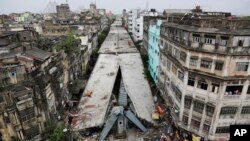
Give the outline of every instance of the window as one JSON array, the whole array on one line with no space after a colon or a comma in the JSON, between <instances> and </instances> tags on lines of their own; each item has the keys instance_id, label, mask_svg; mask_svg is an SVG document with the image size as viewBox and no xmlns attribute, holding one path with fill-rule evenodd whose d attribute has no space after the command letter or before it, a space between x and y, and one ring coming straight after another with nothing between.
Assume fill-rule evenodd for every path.
<instances>
[{"instance_id":1,"label":"window","mask_svg":"<svg viewBox=\"0 0 250 141\"><path fill-rule=\"evenodd\" d=\"M170 54L172 54L172 47L173 49L172 45L169 45L168 52Z\"/></svg>"},{"instance_id":2,"label":"window","mask_svg":"<svg viewBox=\"0 0 250 141\"><path fill-rule=\"evenodd\" d=\"M190 60L190 62L189 62L191 66L197 66L198 58L199 57L191 57Z\"/></svg>"},{"instance_id":3,"label":"window","mask_svg":"<svg viewBox=\"0 0 250 141\"><path fill-rule=\"evenodd\" d=\"M193 129L199 131L200 126L200 122L196 120L192 119L191 121L191 125Z\"/></svg>"},{"instance_id":4,"label":"window","mask_svg":"<svg viewBox=\"0 0 250 141\"><path fill-rule=\"evenodd\" d=\"M238 46L243 46L244 40L239 40L238 42Z\"/></svg>"},{"instance_id":5,"label":"window","mask_svg":"<svg viewBox=\"0 0 250 141\"><path fill-rule=\"evenodd\" d=\"M202 113L204 108L204 104L196 101L194 101L194 105L193 110L199 113Z\"/></svg>"},{"instance_id":6,"label":"window","mask_svg":"<svg viewBox=\"0 0 250 141\"><path fill-rule=\"evenodd\" d=\"M0 103L4 102L4 100L3 96L0 96Z\"/></svg>"},{"instance_id":7,"label":"window","mask_svg":"<svg viewBox=\"0 0 250 141\"><path fill-rule=\"evenodd\" d=\"M220 45L225 46L227 46L228 42L228 40L221 40L220 43Z\"/></svg>"},{"instance_id":8,"label":"window","mask_svg":"<svg viewBox=\"0 0 250 141\"><path fill-rule=\"evenodd\" d=\"M182 94L179 88L175 86L175 89L174 90L176 95L176 99L180 102L182 97Z\"/></svg>"},{"instance_id":9,"label":"window","mask_svg":"<svg viewBox=\"0 0 250 141\"><path fill-rule=\"evenodd\" d=\"M223 68L223 62L216 62L215 65L215 70L217 70L221 71Z\"/></svg>"},{"instance_id":10,"label":"window","mask_svg":"<svg viewBox=\"0 0 250 141\"><path fill-rule=\"evenodd\" d=\"M247 94L250 94L250 84L248 87Z\"/></svg>"},{"instance_id":11,"label":"window","mask_svg":"<svg viewBox=\"0 0 250 141\"><path fill-rule=\"evenodd\" d=\"M212 106L206 105L206 114L207 116L211 116L212 118L214 111L215 108Z\"/></svg>"},{"instance_id":12,"label":"window","mask_svg":"<svg viewBox=\"0 0 250 141\"><path fill-rule=\"evenodd\" d=\"M182 121L183 125L187 126L188 124L188 117L187 116L183 116L183 117Z\"/></svg>"},{"instance_id":13,"label":"window","mask_svg":"<svg viewBox=\"0 0 250 141\"><path fill-rule=\"evenodd\" d=\"M176 57L177 57L178 60L180 53L179 49L174 48L174 54L172 54Z\"/></svg>"},{"instance_id":14,"label":"window","mask_svg":"<svg viewBox=\"0 0 250 141\"><path fill-rule=\"evenodd\" d=\"M11 76L14 77L16 76L16 71L14 69L11 73Z\"/></svg>"},{"instance_id":15,"label":"window","mask_svg":"<svg viewBox=\"0 0 250 141\"><path fill-rule=\"evenodd\" d=\"M172 66L172 73L176 75L177 73L177 69L173 64Z\"/></svg>"},{"instance_id":16,"label":"window","mask_svg":"<svg viewBox=\"0 0 250 141\"><path fill-rule=\"evenodd\" d=\"M215 44L215 36L205 35L205 44Z\"/></svg>"},{"instance_id":17,"label":"window","mask_svg":"<svg viewBox=\"0 0 250 141\"><path fill-rule=\"evenodd\" d=\"M209 69L211 69L212 63L212 61L206 60L201 60L201 67Z\"/></svg>"},{"instance_id":18,"label":"window","mask_svg":"<svg viewBox=\"0 0 250 141\"><path fill-rule=\"evenodd\" d=\"M184 81L184 73L180 71L178 71L178 78L182 81Z\"/></svg>"},{"instance_id":19,"label":"window","mask_svg":"<svg viewBox=\"0 0 250 141\"><path fill-rule=\"evenodd\" d=\"M169 44L165 43L165 48L166 52L168 49L168 45Z\"/></svg>"},{"instance_id":20,"label":"window","mask_svg":"<svg viewBox=\"0 0 250 141\"><path fill-rule=\"evenodd\" d=\"M167 61L167 70L170 71L171 67L171 63L168 59Z\"/></svg>"},{"instance_id":21,"label":"window","mask_svg":"<svg viewBox=\"0 0 250 141\"><path fill-rule=\"evenodd\" d=\"M189 97L185 97L184 106L185 108L190 109L192 101L193 100Z\"/></svg>"},{"instance_id":22,"label":"window","mask_svg":"<svg viewBox=\"0 0 250 141\"><path fill-rule=\"evenodd\" d=\"M225 95L241 95L242 89L243 89L243 85L230 85L232 86L227 86L226 89Z\"/></svg>"},{"instance_id":23,"label":"window","mask_svg":"<svg viewBox=\"0 0 250 141\"><path fill-rule=\"evenodd\" d=\"M250 106L246 106L242 107L241 115L242 114L250 114Z\"/></svg>"},{"instance_id":24,"label":"window","mask_svg":"<svg viewBox=\"0 0 250 141\"><path fill-rule=\"evenodd\" d=\"M229 126L224 126L226 127L217 127L216 129L216 133L229 133Z\"/></svg>"},{"instance_id":25,"label":"window","mask_svg":"<svg viewBox=\"0 0 250 141\"><path fill-rule=\"evenodd\" d=\"M190 86L194 86L195 82L195 77L191 76L190 76L188 78L188 85Z\"/></svg>"},{"instance_id":26,"label":"window","mask_svg":"<svg viewBox=\"0 0 250 141\"><path fill-rule=\"evenodd\" d=\"M25 138L28 140L32 139L34 137L39 134L39 130L38 126L34 126L28 129L23 131L24 133Z\"/></svg>"},{"instance_id":27,"label":"window","mask_svg":"<svg viewBox=\"0 0 250 141\"><path fill-rule=\"evenodd\" d=\"M160 40L160 43L162 47L163 45L163 40Z\"/></svg>"},{"instance_id":28,"label":"window","mask_svg":"<svg viewBox=\"0 0 250 141\"><path fill-rule=\"evenodd\" d=\"M227 46L229 38L230 37L227 37L221 36L220 45L223 46Z\"/></svg>"},{"instance_id":29,"label":"window","mask_svg":"<svg viewBox=\"0 0 250 141\"><path fill-rule=\"evenodd\" d=\"M184 63L186 60L186 56L187 56L185 52L181 51L180 54L180 61L181 59Z\"/></svg>"},{"instance_id":30,"label":"window","mask_svg":"<svg viewBox=\"0 0 250 141\"><path fill-rule=\"evenodd\" d=\"M193 42L200 42L200 35L198 34L193 34Z\"/></svg>"},{"instance_id":31,"label":"window","mask_svg":"<svg viewBox=\"0 0 250 141\"><path fill-rule=\"evenodd\" d=\"M204 80L206 79L200 79L198 82L198 88L205 90L207 90L208 85L206 81Z\"/></svg>"},{"instance_id":32,"label":"window","mask_svg":"<svg viewBox=\"0 0 250 141\"><path fill-rule=\"evenodd\" d=\"M203 132L208 133L210 129L210 126L205 124L203 124Z\"/></svg>"},{"instance_id":33,"label":"window","mask_svg":"<svg viewBox=\"0 0 250 141\"><path fill-rule=\"evenodd\" d=\"M194 37L193 40L193 42L200 42L200 37Z\"/></svg>"},{"instance_id":34,"label":"window","mask_svg":"<svg viewBox=\"0 0 250 141\"><path fill-rule=\"evenodd\" d=\"M30 119L35 117L35 111L34 107L29 107L31 108L28 108L19 112L20 117L22 122L29 120L30 120Z\"/></svg>"},{"instance_id":35,"label":"window","mask_svg":"<svg viewBox=\"0 0 250 141\"><path fill-rule=\"evenodd\" d=\"M219 88L219 84L215 83L212 83L212 90L210 90L214 93L218 93Z\"/></svg>"},{"instance_id":36,"label":"window","mask_svg":"<svg viewBox=\"0 0 250 141\"><path fill-rule=\"evenodd\" d=\"M237 62L236 65L236 71L247 71L248 69L248 67L249 63L247 62Z\"/></svg>"},{"instance_id":37,"label":"window","mask_svg":"<svg viewBox=\"0 0 250 141\"><path fill-rule=\"evenodd\" d=\"M220 115L232 115L236 114L237 108L238 107L222 107L221 110Z\"/></svg>"}]
</instances>

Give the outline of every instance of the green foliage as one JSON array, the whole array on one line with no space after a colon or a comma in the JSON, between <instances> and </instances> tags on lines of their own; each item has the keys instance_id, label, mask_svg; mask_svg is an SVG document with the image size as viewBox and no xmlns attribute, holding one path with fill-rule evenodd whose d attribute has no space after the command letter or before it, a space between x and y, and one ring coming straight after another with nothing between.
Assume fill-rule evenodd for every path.
<instances>
[{"instance_id":1,"label":"green foliage","mask_svg":"<svg viewBox=\"0 0 250 141\"><path fill-rule=\"evenodd\" d=\"M39 48L40 49L47 51L52 51L53 43L47 38L40 38L42 37L38 38L39 39L35 42L35 46Z\"/></svg>"},{"instance_id":2,"label":"green foliage","mask_svg":"<svg viewBox=\"0 0 250 141\"><path fill-rule=\"evenodd\" d=\"M67 35L65 39L64 39L56 46L57 50L62 50L66 53L68 54L75 53L80 53L80 45L79 47L80 41L78 39L74 39L76 38L72 35L74 34L70 34L68 35Z\"/></svg>"},{"instance_id":3,"label":"green foliage","mask_svg":"<svg viewBox=\"0 0 250 141\"><path fill-rule=\"evenodd\" d=\"M56 122L54 122L50 120L51 121L47 121L46 124L45 130L44 134L51 134L56 127Z\"/></svg>"},{"instance_id":4,"label":"green foliage","mask_svg":"<svg viewBox=\"0 0 250 141\"><path fill-rule=\"evenodd\" d=\"M98 37L98 47L102 46L101 45L104 41L109 32L109 28L105 28L107 29L104 29L100 35Z\"/></svg>"},{"instance_id":5,"label":"green foliage","mask_svg":"<svg viewBox=\"0 0 250 141\"><path fill-rule=\"evenodd\" d=\"M64 126L62 125L57 126L59 127L54 128L54 129L51 135L50 136L49 141L59 141L63 140L64 136L65 138L65 133L63 132Z\"/></svg>"}]
</instances>

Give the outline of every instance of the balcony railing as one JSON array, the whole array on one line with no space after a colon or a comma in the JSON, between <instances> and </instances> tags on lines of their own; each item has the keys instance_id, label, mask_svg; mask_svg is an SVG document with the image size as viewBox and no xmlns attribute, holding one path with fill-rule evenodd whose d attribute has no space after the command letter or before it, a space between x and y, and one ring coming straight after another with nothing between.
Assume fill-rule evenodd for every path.
<instances>
[{"instance_id":1,"label":"balcony railing","mask_svg":"<svg viewBox=\"0 0 250 141\"><path fill-rule=\"evenodd\" d=\"M204 44L205 46L206 44L200 42L198 48L191 48L192 41L185 41L179 40L181 41L176 40L175 37L162 32L161 31L161 36L162 36L166 39L175 44L184 48L194 49L199 50L206 52L211 52L223 54L240 55L246 55L250 54L250 46L248 47L234 46L236 47L224 47L227 49L221 49L218 44L214 45L213 44L214 48L212 51L205 50L207 49L204 48Z\"/></svg>"},{"instance_id":2,"label":"balcony railing","mask_svg":"<svg viewBox=\"0 0 250 141\"><path fill-rule=\"evenodd\" d=\"M224 99L237 100L239 99L241 95L224 95Z\"/></svg>"}]
</instances>

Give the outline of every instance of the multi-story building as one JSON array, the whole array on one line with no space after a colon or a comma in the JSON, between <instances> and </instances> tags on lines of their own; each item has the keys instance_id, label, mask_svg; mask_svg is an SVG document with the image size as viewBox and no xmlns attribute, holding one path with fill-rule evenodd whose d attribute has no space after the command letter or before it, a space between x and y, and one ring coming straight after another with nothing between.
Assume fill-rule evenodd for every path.
<instances>
[{"instance_id":1,"label":"multi-story building","mask_svg":"<svg viewBox=\"0 0 250 141\"><path fill-rule=\"evenodd\" d=\"M58 5L56 6L57 16L59 19L65 19L69 18L70 14L70 9L68 4L60 4L62 5Z\"/></svg>"},{"instance_id":2,"label":"multi-story building","mask_svg":"<svg viewBox=\"0 0 250 141\"><path fill-rule=\"evenodd\" d=\"M234 17L230 13L212 12L203 12L200 10L194 10L189 14L172 14L168 17L169 22L163 23L161 27L160 51L158 85L169 106L174 108L171 111L172 116L178 126L185 130L189 131L202 137L214 140L219 138L229 140L229 125L236 124L249 124L250 110L250 81L249 77L250 73L250 38L249 21Z\"/></svg>"},{"instance_id":3,"label":"multi-story building","mask_svg":"<svg viewBox=\"0 0 250 141\"><path fill-rule=\"evenodd\" d=\"M143 24L144 20L143 20L145 16L158 16L158 13L154 10L156 9L152 9L149 11L142 10L138 9L134 9L130 11L129 10L128 25L128 30L132 35L134 41L142 41L143 39L143 26L144 28Z\"/></svg>"},{"instance_id":4,"label":"multi-story building","mask_svg":"<svg viewBox=\"0 0 250 141\"><path fill-rule=\"evenodd\" d=\"M133 9L129 11L128 14L128 32L132 34L133 32L134 34L135 26L135 22L138 17L138 14L142 11L139 9Z\"/></svg>"},{"instance_id":5,"label":"multi-story building","mask_svg":"<svg viewBox=\"0 0 250 141\"><path fill-rule=\"evenodd\" d=\"M156 83L158 73L159 65L159 48L160 32L160 27L162 22L161 20L157 20L157 23L149 26L148 35L149 38L148 43L149 48L148 49L148 68L152 78Z\"/></svg>"}]
</instances>

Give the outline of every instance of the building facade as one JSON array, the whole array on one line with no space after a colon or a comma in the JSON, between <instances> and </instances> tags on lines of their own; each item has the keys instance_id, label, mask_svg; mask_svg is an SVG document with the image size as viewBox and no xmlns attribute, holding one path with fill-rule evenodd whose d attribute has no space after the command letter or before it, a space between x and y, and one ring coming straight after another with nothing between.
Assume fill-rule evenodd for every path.
<instances>
[{"instance_id":1,"label":"building facade","mask_svg":"<svg viewBox=\"0 0 250 141\"><path fill-rule=\"evenodd\" d=\"M128 22L128 30L130 34L131 32L134 41L142 41L143 39L143 32L144 24L143 26L144 21L144 17L146 16L150 16L154 17L159 15L158 14L155 10L156 9L150 9L152 10L148 11L137 9L131 9L133 10L129 11Z\"/></svg>"},{"instance_id":2,"label":"building facade","mask_svg":"<svg viewBox=\"0 0 250 141\"><path fill-rule=\"evenodd\" d=\"M148 49L148 68L151 75L151 76L155 82L157 81L157 77L159 68L159 48L160 32L160 27L162 22L161 20L157 20L157 23L155 24L150 25L148 32L149 33L148 36L149 36L148 39L149 39L148 44L149 48Z\"/></svg>"},{"instance_id":3,"label":"building facade","mask_svg":"<svg viewBox=\"0 0 250 141\"><path fill-rule=\"evenodd\" d=\"M207 12L195 12L184 17L179 15L168 18L176 20L162 24L159 43L160 45L160 53L158 81L159 86L168 106L172 107L171 114L177 125L183 129L205 138L212 140L219 139L229 140L229 126L233 124L249 124L250 110L250 87L249 82L250 66L250 30L246 28L250 22L236 17L233 19L229 13Z\"/></svg>"},{"instance_id":4,"label":"building facade","mask_svg":"<svg viewBox=\"0 0 250 141\"><path fill-rule=\"evenodd\" d=\"M56 6L57 16L59 19L65 19L69 18L70 14L70 9L68 4L60 4L62 5L58 5Z\"/></svg>"}]
</instances>

